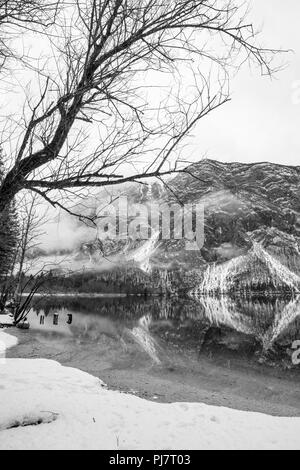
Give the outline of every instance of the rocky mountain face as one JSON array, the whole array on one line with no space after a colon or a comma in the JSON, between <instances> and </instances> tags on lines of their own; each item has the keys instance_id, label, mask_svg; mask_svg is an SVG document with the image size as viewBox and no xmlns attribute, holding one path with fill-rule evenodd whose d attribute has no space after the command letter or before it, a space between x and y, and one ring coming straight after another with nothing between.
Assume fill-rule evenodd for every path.
<instances>
[{"instance_id":1,"label":"rocky mountain face","mask_svg":"<svg viewBox=\"0 0 300 470\"><path fill-rule=\"evenodd\" d=\"M291 291L300 291L300 168L266 163L251 164L231 163L222 163L210 160L204 160L187 168L185 173L179 174L164 186L155 183L148 186L131 186L126 189L126 195L130 203L142 203L147 206L152 203L185 204L200 204L204 205L205 223L204 227L205 239L203 249L195 251L186 251L185 240L163 240L160 234L154 231L149 240L144 241L98 240L84 244L72 255L77 260L84 260L92 264L101 265L101 259L111 258L117 260L117 268L124 270L128 265L149 275L154 269L170 273L168 283L173 276L176 285L180 284L186 288L193 288L199 293L224 293L238 290Z\"/></svg>"},{"instance_id":2,"label":"rocky mountain face","mask_svg":"<svg viewBox=\"0 0 300 470\"><path fill-rule=\"evenodd\" d=\"M204 205L205 213L205 240L203 248L198 252L189 252L185 250L183 241L162 241L152 258L154 263L159 261L171 264L171 269L176 266L186 270L194 270L199 272L200 282L196 280L196 288L203 293L223 293L235 291L268 291L277 292L300 291L300 168L266 163L251 164L231 163L222 163L209 160L205 160L189 167L186 173L180 174L170 182L163 196L169 203L180 202L184 204L199 203Z\"/></svg>"},{"instance_id":3,"label":"rocky mountain face","mask_svg":"<svg viewBox=\"0 0 300 470\"><path fill-rule=\"evenodd\" d=\"M255 242L267 249L273 255L279 258L292 269L297 271L300 269L299 258L300 216L300 167L281 166L269 163L250 164L230 163L223 163L207 160L188 167L188 174L179 175L172 181L171 186L177 197L185 203L190 202L202 202L205 207L205 244L202 254L206 262L221 262L243 254L253 247Z\"/></svg>"}]
</instances>

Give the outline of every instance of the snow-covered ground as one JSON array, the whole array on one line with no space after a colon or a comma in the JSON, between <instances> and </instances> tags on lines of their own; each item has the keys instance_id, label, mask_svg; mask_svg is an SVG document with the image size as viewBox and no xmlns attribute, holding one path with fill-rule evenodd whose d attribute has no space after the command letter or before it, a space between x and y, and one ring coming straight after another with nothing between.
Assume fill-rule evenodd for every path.
<instances>
[{"instance_id":1,"label":"snow-covered ground","mask_svg":"<svg viewBox=\"0 0 300 470\"><path fill-rule=\"evenodd\" d=\"M34 360L8 359L0 367L0 449L115 449L119 450L150 449L300 449L300 418L278 418L255 413L243 412L200 404L177 403L173 404L160 404L151 402L129 395L107 390L100 380L79 370L64 367L55 362L47 360ZM0 342L4 337L0 331ZM9 343L6 332L7 345L14 343Z\"/></svg>"},{"instance_id":2,"label":"snow-covered ground","mask_svg":"<svg viewBox=\"0 0 300 470\"><path fill-rule=\"evenodd\" d=\"M17 338L6 333L2 330L0 330L0 366L1 366L5 363L6 359L5 360L6 354L6 350L14 346L18 343ZM1 391L1 381L0 383L0 393ZM1 419L1 413L0 415L0 421Z\"/></svg>"},{"instance_id":3,"label":"snow-covered ground","mask_svg":"<svg viewBox=\"0 0 300 470\"><path fill-rule=\"evenodd\" d=\"M14 321L13 315L9 314L0 314L0 325L6 326L10 326L13 325Z\"/></svg>"}]
</instances>

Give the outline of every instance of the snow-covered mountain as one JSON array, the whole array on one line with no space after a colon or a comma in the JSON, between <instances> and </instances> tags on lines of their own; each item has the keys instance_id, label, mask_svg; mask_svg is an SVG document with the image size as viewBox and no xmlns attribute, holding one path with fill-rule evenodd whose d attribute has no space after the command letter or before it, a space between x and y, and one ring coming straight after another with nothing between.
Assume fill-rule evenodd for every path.
<instances>
[{"instance_id":1,"label":"snow-covered mountain","mask_svg":"<svg viewBox=\"0 0 300 470\"><path fill-rule=\"evenodd\" d=\"M300 167L295 167L265 163L252 164L230 163L222 163L210 160L204 160L187 168L185 172L179 174L164 187L158 184L140 185L126 187L122 194L126 196L130 202L148 204L152 202L173 204L179 202L183 204L199 203L205 206L205 243L201 250L191 252L185 249L185 240L163 240L157 232L153 233L151 239L146 241L120 240L89 240L67 254L69 261L76 262L76 270L81 262L86 269L106 269L107 260L117 267L130 266L149 274L154 267L163 271L184 271L189 274L194 273L195 283L189 286L206 293L218 292L222 293L238 289L254 290L291 291L299 290L300 276Z\"/></svg>"},{"instance_id":2,"label":"snow-covered mountain","mask_svg":"<svg viewBox=\"0 0 300 470\"><path fill-rule=\"evenodd\" d=\"M236 257L224 263L217 264L217 263L210 264L203 272L201 283L191 293L196 296L203 294L225 294L231 292L249 291L249 290L273 292L291 291L298 292L300 289L300 277L291 271L279 261L268 253L260 244L255 241L253 247L247 254Z\"/></svg>"}]
</instances>

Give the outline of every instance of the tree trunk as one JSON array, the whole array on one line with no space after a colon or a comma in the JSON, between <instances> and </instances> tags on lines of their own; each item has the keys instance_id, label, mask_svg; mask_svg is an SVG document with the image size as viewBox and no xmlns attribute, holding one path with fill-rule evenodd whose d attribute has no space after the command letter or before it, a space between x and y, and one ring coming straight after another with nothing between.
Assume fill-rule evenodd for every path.
<instances>
[{"instance_id":1,"label":"tree trunk","mask_svg":"<svg viewBox=\"0 0 300 470\"><path fill-rule=\"evenodd\" d=\"M2 185L0 185L0 217L1 215L5 217L5 213L9 210L10 205L13 201L18 191L14 184L9 184L10 182L6 180L5 179Z\"/></svg>"}]
</instances>

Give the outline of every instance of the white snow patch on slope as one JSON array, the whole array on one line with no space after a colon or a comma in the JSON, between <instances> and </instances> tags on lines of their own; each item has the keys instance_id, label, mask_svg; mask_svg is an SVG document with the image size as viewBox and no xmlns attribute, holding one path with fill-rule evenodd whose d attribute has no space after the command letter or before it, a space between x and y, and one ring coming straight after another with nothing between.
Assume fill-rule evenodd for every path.
<instances>
[{"instance_id":1,"label":"white snow patch on slope","mask_svg":"<svg viewBox=\"0 0 300 470\"><path fill-rule=\"evenodd\" d=\"M151 257L155 251L155 248L159 239L159 232L155 232L148 241L145 242L142 246L131 252L126 255L126 258L128 261L133 260L140 268L140 269L146 273L151 273L152 269L151 264Z\"/></svg>"},{"instance_id":2,"label":"white snow patch on slope","mask_svg":"<svg viewBox=\"0 0 300 470\"><path fill-rule=\"evenodd\" d=\"M9 359L6 364L0 368L0 433L0 449L115 449L119 450L150 449L300 449L300 418L278 418L255 413L243 412L200 404L161 404L149 402L136 397L106 390L100 380L76 369L65 368L55 362L44 360L31 360ZM3 430L12 423L44 416L44 412L55 414L57 419L51 423Z\"/></svg>"},{"instance_id":3,"label":"white snow patch on slope","mask_svg":"<svg viewBox=\"0 0 300 470\"><path fill-rule=\"evenodd\" d=\"M243 274L248 273L252 282L257 280L268 281L280 289L284 286L294 290L299 290L300 282L300 277L291 271L268 253L260 244L254 243L251 251L246 255L239 256L221 264L213 264L208 266L205 271L201 283L197 288L191 291L190 295L195 297L216 292L224 294L229 292L234 286L235 280ZM260 262L264 264L265 270L261 279L257 278L257 274L251 271L253 266L258 266ZM252 287L250 282L249 287Z\"/></svg>"}]
</instances>

